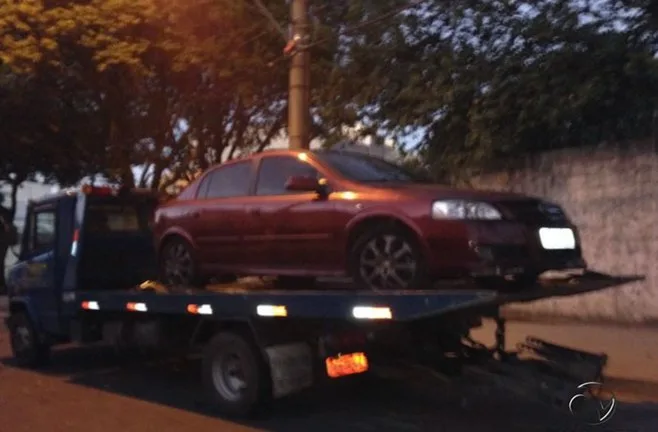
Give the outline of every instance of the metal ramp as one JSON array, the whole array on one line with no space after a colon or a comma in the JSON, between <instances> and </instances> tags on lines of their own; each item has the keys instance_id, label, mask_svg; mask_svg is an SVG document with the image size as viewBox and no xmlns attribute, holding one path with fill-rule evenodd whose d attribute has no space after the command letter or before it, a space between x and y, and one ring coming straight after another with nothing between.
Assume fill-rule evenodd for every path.
<instances>
[{"instance_id":1,"label":"metal ramp","mask_svg":"<svg viewBox=\"0 0 658 432\"><path fill-rule=\"evenodd\" d=\"M570 400L578 392L577 387L584 382L604 382L603 371L607 362L607 356L573 349L551 343L529 336L525 342L519 345L517 351L506 354L504 358L490 360L478 365L467 365L462 369L464 379L477 386L488 386L507 392L511 392L525 400L531 400L559 410L568 413Z\"/></svg>"}]
</instances>

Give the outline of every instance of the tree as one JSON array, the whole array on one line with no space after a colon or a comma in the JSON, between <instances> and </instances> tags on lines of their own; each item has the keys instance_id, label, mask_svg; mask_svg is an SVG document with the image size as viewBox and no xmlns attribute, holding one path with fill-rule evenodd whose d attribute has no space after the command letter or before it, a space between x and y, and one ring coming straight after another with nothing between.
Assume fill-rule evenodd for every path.
<instances>
[{"instance_id":1,"label":"tree","mask_svg":"<svg viewBox=\"0 0 658 432\"><path fill-rule=\"evenodd\" d=\"M380 83L380 89L368 88L362 93L362 102L371 101L369 114L379 127L399 135L405 135L411 130L421 130L423 134L418 150L424 159L433 165L436 177L447 179L465 177L495 161L554 148L588 145L607 140L617 140L646 136L651 129L658 74L650 42L636 36L631 28L615 28L619 18L588 4L569 1L511 2L499 0L479 1L423 2L419 12L406 14L404 23L392 29L387 40L354 48L362 62L354 65L353 74L367 76L368 80ZM387 69L366 66L377 62L381 56L388 60Z\"/></svg>"}]
</instances>

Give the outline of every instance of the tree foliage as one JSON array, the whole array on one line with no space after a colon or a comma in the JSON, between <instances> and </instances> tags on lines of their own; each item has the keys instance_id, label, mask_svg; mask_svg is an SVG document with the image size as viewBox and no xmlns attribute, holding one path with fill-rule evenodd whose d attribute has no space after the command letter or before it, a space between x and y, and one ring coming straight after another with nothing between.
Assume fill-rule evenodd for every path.
<instances>
[{"instance_id":1,"label":"tree foliage","mask_svg":"<svg viewBox=\"0 0 658 432\"><path fill-rule=\"evenodd\" d=\"M658 84L655 55L658 31L655 2L640 0L574 1L562 0L515 1L505 0L425 0L421 1L317 0L312 3L311 73L313 133L330 143L342 138L345 128L359 125L361 133L381 138L395 136L408 150L413 147L438 178L465 176L494 162L540 151L642 137L652 134ZM263 0L277 26L252 1L194 0L186 3L161 0L6 0L0 3L0 141L1 151L0 180L18 182L38 172L55 181L72 183L84 175L99 174L122 183L160 187L191 176L217 162L262 149L283 134L287 124L288 59L281 54L286 39L277 29L286 26L288 11L285 1ZM132 167L144 166L141 177L134 178Z\"/></svg>"},{"instance_id":2,"label":"tree foliage","mask_svg":"<svg viewBox=\"0 0 658 432\"><path fill-rule=\"evenodd\" d=\"M363 45L358 56L374 64L381 55L387 57L387 68L381 71L368 67L366 62L360 63L354 73L368 76L370 81L381 81L383 91L368 89L364 96L374 108L371 112L381 126L394 133L404 136L412 128L423 132L418 148L425 161L431 164L437 177L466 176L494 161L557 148L592 145L605 141L645 137L651 134L658 87L658 72L650 39L639 35L635 23L638 16L613 4L607 6L562 0L556 1L514 2L499 0L425 2L396 29L397 37L378 44L377 50Z\"/></svg>"}]
</instances>

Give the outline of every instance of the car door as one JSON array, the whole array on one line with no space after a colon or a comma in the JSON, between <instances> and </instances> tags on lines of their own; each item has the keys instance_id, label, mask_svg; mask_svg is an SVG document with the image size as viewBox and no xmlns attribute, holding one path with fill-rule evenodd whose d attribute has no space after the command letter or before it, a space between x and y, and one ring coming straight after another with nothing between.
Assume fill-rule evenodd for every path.
<instances>
[{"instance_id":1,"label":"car door","mask_svg":"<svg viewBox=\"0 0 658 432\"><path fill-rule=\"evenodd\" d=\"M303 274L307 271L330 270L336 266L332 256L327 256L326 252L331 244L333 235L330 225L334 204L326 199L320 199L315 192L293 192L286 190L285 185L290 176L313 176L319 179L321 175L319 171L307 161L291 156L281 155L261 156L256 179L255 195L251 202L247 203L247 210L249 217L248 234L244 236L252 266L260 268Z\"/></svg>"},{"instance_id":2,"label":"car door","mask_svg":"<svg viewBox=\"0 0 658 432\"><path fill-rule=\"evenodd\" d=\"M240 264L243 258L242 241L246 224L245 217L245 200L249 195L251 172L251 161L241 161L229 163L214 169L207 177L207 184L200 191L195 208L193 211L195 240L202 255L202 262L214 268L222 270L229 270Z\"/></svg>"},{"instance_id":3,"label":"car door","mask_svg":"<svg viewBox=\"0 0 658 432\"><path fill-rule=\"evenodd\" d=\"M39 320L44 331L56 335L59 331L59 292L55 275L57 254L57 229L58 221L57 202L43 204L29 209L24 231L19 263L11 271L17 284L13 287L15 296L26 298Z\"/></svg>"}]
</instances>

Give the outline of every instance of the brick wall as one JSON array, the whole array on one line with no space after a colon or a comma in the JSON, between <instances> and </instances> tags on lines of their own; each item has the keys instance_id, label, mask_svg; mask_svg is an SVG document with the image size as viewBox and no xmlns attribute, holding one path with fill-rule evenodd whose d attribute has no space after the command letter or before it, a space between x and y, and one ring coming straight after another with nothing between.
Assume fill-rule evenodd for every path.
<instances>
[{"instance_id":1,"label":"brick wall","mask_svg":"<svg viewBox=\"0 0 658 432\"><path fill-rule=\"evenodd\" d=\"M516 169L493 173L474 179L474 186L517 191L548 198L562 205L581 230L585 258L594 270L616 274L640 274L646 276L646 280L628 286L571 298L546 300L520 306L511 306L507 313L517 316L560 318L574 318L586 320L610 320L627 322L658 321L658 231L655 227L658 222L658 154L650 141L628 145L605 145L595 148L554 152L521 162Z\"/></svg>"}]
</instances>

